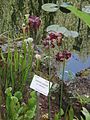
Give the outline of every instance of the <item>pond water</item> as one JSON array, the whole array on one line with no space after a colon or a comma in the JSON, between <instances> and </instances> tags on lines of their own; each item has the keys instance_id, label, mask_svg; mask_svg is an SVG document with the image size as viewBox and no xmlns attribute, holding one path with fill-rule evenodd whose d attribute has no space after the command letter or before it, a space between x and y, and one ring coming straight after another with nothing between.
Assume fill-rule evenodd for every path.
<instances>
[{"instance_id":1,"label":"pond water","mask_svg":"<svg viewBox=\"0 0 90 120\"><path fill-rule=\"evenodd\" d=\"M65 67L64 80L70 80L74 78L76 73L81 71L82 70L90 67L90 56L89 56L85 58L81 59L78 54L74 53L72 56L67 62ZM62 68L59 73L59 70L57 73L60 78L62 77Z\"/></svg>"}]
</instances>

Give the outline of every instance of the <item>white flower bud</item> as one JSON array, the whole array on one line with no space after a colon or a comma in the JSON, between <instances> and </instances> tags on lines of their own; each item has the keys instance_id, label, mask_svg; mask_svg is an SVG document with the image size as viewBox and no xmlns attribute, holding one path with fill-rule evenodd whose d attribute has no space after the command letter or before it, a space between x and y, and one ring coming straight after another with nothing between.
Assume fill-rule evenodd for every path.
<instances>
[{"instance_id":1,"label":"white flower bud","mask_svg":"<svg viewBox=\"0 0 90 120\"><path fill-rule=\"evenodd\" d=\"M41 60L41 55L37 54L36 53L35 57L37 60Z\"/></svg>"}]
</instances>

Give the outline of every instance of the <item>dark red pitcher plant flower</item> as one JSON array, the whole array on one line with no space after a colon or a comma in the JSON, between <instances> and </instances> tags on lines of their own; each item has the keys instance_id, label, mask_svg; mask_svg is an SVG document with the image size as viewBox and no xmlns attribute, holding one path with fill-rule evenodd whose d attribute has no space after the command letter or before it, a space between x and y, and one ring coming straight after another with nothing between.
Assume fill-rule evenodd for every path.
<instances>
[{"instance_id":1,"label":"dark red pitcher plant flower","mask_svg":"<svg viewBox=\"0 0 90 120\"><path fill-rule=\"evenodd\" d=\"M65 50L62 52L58 52L56 55L56 61L64 62L62 61L67 60L71 57L71 53L69 51Z\"/></svg>"},{"instance_id":2,"label":"dark red pitcher plant flower","mask_svg":"<svg viewBox=\"0 0 90 120\"><path fill-rule=\"evenodd\" d=\"M47 48L49 48L49 44L51 48L54 48L55 47L55 43L58 45L56 46L60 46L62 42L62 33L51 32L51 34L50 32L46 38L44 38L43 43L43 45Z\"/></svg>"},{"instance_id":3,"label":"dark red pitcher plant flower","mask_svg":"<svg viewBox=\"0 0 90 120\"><path fill-rule=\"evenodd\" d=\"M39 29L39 28L41 24L41 19L39 17L35 16L29 16L29 24L30 28L35 29L35 30Z\"/></svg>"}]
</instances>

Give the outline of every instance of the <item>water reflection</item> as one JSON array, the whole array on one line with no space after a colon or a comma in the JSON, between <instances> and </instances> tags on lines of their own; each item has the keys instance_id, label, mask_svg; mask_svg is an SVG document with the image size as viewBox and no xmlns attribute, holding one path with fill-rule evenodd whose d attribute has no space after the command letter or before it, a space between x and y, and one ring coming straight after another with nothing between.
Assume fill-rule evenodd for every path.
<instances>
[{"instance_id":1,"label":"water reflection","mask_svg":"<svg viewBox=\"0 0 90 120\"><path fill-rule=\"evenodd\" d=\"M81 71L82 70L90 67L90 56L89 56L85 59L84 60L80 58L80 56L78 54L74 53L71 58L70 60L69 58L69 62L68 60L65 67L65 73L64 80L70 80L74 78L76 73ZM60 69L60 73L58 70L57 73L60 78L62 77L61 73L62 75L62 69Z\"/></svg>"},{"instance_id":2,"label":"water reflection","mask_svg":"<svg viewBox=\"0 0 90 120\"><path fill-rule=\"evenodd\" d=\"M83 61L84 60L80 59L79 55L74 53L69 61L68 61L65 69L68 70L69 69L74 73L76 73L82 70L83 69L90 67L90 56L88 57L87 58L87 59Z\"/></svg>"}]
</instances>

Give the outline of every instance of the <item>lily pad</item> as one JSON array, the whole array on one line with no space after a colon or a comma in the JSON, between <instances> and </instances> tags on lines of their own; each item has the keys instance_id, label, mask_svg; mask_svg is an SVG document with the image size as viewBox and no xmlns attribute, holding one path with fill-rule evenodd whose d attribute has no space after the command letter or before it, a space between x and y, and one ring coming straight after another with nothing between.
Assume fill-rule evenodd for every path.
<instances>
[{"instance_id":1,"label":"lily pad","mask_svg":"<svg viewBox=\"0 0 90 120\"><path fill-rule=\"evenodd\" d=\"M64 13L70 13L71 11L66 8L68 6L72 4L69 2L63 2L62 6L61 4L60 6L60 10Z\"/></svg>"},{"instance_id":2,"label":"lily pad","mask_svg":"<svg viewBox=\"0 0 90 120\"><path fill-rule=\"evenodd\" d=\"M82 11L87 13L90 14L90 6L84 6L86 7L82 8Z\"/></svg>"},{"instance_id":3,"label":"lily pad","mask_svg":"<svg viewBox=\"0 0 90 120\"><path fill-rule=\"evenodd\" d=\"M75 38L79 36L77 35L79 35L77 31L70 31L66 28L65 27L61 27L58 25L51 25L47 27L46 31L49 33L54 32L61 33L66 37L71 37Z\"/></svg>"},{"instance_id":4,"label":"lily pad","mask_svg":"<svg viewBox=\"0 0 90 120\"><path fill-rule=\"evenodd\" d=\"M51 32L55 32L64 34L67 30L68 29L64 27L60 27L59 25L51 25L47 27L46 31L50 33Z\"/></svg>"},{"instance_id":5,"label":"lily pad","mask_svg":"<svg viewBox=\"0 0 90 120\"><path fill-rule=\"evenodd\" d=\"M67 37L71 37L75 38L79 36L77 35L79 35L77 31L70 31L68 30L63 34Z\"/></svg>"},{"instance_id":6,"label":"lily pad","mask_svg":"<svg viewBox=\"0 0 90 120\"><path fill-rule=\"evenodd\" d=\"M43 5L42 4L42 9L47 12L55 12L59 9L57 4L51 3L47 3Z\"/></svg>"}]
</instances>

